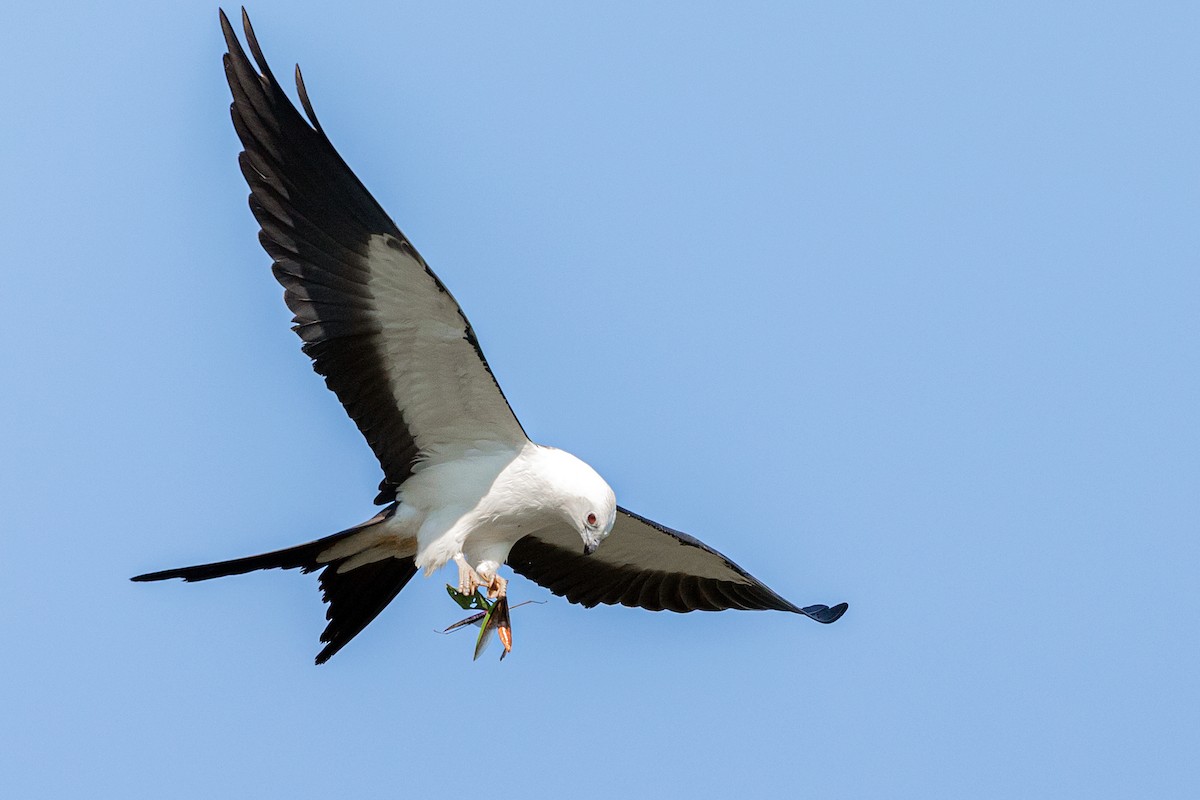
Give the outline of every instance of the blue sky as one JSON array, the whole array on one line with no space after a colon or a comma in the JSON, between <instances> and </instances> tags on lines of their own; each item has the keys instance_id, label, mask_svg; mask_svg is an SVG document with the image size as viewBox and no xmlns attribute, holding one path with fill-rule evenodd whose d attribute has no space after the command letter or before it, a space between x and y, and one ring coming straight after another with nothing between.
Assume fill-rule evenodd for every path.
<instances>
[{"instance_id":1,"label":"blue sky","mask_svg":"<svg viewBox=\"0 0 1200 800\"><path fill-rule=\"evenodd\" d=\"M560 4L259 2L249 9L277 74L301 62L316 109L337 147L461 301L516 412L533 438L574 451L610 479L623 505L709 541L796 603L850 601L836 626L771 613L669 614L574 607L521 580L512 597L551 600L516 612L514 656L470 662L471 637L433 634L459 617L436 579L418 582L326 667L312 666L324 615L313 578L278 571L196 585L128 583L133 573L274 549L329 533L368 517L379 473L368 449L300 352L244 200L214 4L121 2L9 9L0 74L0 222L6 380L0 396L0 526L5 570L0 687L0 794L11 797L415 796L497 790L511 797L787 796L837 798L1195 796L1200 742L1200 537L1200 277L1199 14L1193 4L1083 3Z\"/></svg>"}]
</instances>

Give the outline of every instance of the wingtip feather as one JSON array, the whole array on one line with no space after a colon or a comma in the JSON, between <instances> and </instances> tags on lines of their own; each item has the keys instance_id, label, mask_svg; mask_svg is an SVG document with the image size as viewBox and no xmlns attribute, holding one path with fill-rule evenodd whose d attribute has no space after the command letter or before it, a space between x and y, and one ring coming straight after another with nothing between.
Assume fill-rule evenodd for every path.
<instances>
[{"instance_id":1,"label":"wingtip feather","mask_svg":"<svg viewBox=\"0 0 1200 800\"><path fill-rule=\"evenodd\" d=\"M299 97L305 112L310 122L315 130L323 135L325 134L318 120L309 98L299 64L295 64L295 80Z\"/></svg>"},{"instance_id":2,"label":"wingtip feather","mask_svg":"<svg viewBox=\"0 0 1200 800\"><path fill-rule=\"evenodd\" d=\"M151 582L165 580L173 578L179 578L188 579L182 574L182 570L176 569L172 569L142 574L129 578L133 582Z\"/></svg>"},{"instance_id":3,"label":"wingtip feather","mask_svg":"<svg viewBox=\"0 0 1200 800\"><path fill-rule=\"evenodd\" d=\"M803 614L816 621L823 624L829 624L835 622L842 617L848 608L848 603L843 602L831 608L822 604L818 604L805 607L800 610Z\"/></svg>"}]
</instances>

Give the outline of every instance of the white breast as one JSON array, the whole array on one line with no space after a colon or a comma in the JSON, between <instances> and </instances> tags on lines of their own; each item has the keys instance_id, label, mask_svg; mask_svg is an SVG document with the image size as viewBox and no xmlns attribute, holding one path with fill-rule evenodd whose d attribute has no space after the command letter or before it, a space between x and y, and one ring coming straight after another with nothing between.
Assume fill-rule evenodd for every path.
<instances>
[{"instance_id":1,"label":"white breast","mask_svg":"<svg viewBox=\"0 0 1200 800\"><path fill-rule=\"evenodd\" d=\"M418 527L415 533L417 544L416 564L428 574L440 568L461 551L473 565L485 560L503 564L512 545L523 536L550 523L558 505L540 471L539 446L529 443L517 450L500 446L487 450L472 449L453 458L444 457L423 463L400 490L401 504L414 512L410 518Z\"/></svg>"}]
</instances>

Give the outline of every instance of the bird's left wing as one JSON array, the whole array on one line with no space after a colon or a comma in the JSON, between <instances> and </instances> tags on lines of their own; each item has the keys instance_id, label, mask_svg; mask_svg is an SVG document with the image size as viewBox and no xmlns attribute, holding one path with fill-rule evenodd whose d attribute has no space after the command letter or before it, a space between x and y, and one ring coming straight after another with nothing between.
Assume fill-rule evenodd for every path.
<instances>
[{"instance_id":1,"label":"bird's left wing","mask_svg":"<svg viewBox=\"0 0 1200 800\"><path fill-rule=\"evenodd\" d=\"M774 592L725 556L691 536L663 526L620 507L610 534L592 555L583 555L578 534L564 527L525 536L512 547L507 563L517 572L574 603L589 607L601 604L620 604L657 611L668 610L679 612L734 609L787 611L802 614L824 624L838 620L848 605L798 607Z\"/></svg>"},{"instance_id":2,"label":"bird's left wing","mask_svg":"<svg viewBox=\"0 0 1200 800\"><path fill-rule=\"evenodd\" d=\"M238 161L251 190L250 205L261 227L260 241L271 257L304 350L364 435L386 473L378 502L390 502L420 454L488 442L521 446L525 435L492 375L470 325L454 298L333 148L316 117L297 68L297 89L308 119L301 116L271 72L243 10L246 38L257 69L247 56L223 11L220 18L228 49L223 62L233 98L231 116L244 149Z\"/></svg>"}]
</instances>

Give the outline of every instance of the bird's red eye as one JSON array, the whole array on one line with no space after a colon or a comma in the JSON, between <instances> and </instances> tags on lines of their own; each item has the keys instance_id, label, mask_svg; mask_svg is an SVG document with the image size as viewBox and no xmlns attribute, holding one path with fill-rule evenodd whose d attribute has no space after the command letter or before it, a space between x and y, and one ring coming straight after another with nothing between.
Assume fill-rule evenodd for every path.
<instances>
[{"instance_id":1,"label":"bird's red eye","mask_svg":"<svg viewBox=\"0 0 1200 800\"><path fill-rule=\"evenodd\" d=\"M589 526L596 526L597 522L597 517L595 513L589 513L586 518L586 521Z\"/></svg>"}]
</instances>

